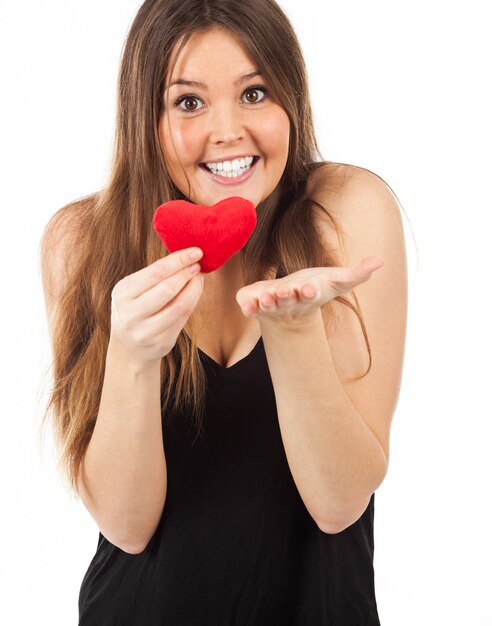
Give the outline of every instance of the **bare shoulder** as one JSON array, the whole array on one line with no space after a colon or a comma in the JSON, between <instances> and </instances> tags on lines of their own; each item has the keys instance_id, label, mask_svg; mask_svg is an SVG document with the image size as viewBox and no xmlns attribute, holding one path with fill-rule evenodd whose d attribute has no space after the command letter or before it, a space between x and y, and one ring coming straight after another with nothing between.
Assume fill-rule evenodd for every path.
<instances>
[{"instance_id":1,"label":"bare shoulder","mask_svg":"<svg viewBox=\"0 0 492 626\"><path fill-rule=\"evenodd\" d=\"M375 173L363 168L344 164L327 163L314 172L308 188L311 197L315 202L314 213L316 224L325 245L331 249L338 259L341 266L352 267L368 256L378 256L384 260L386 267L378 272L378 282L384 276L402 285L406 282L406 253L404 232L400 205L396 196L388 184ZM362 285L356 290L360 293L370 289L369 285Z\"/></svg>"},{"instance_id":2,"label":"bare shoulder","mask_svg":"<svg viewBox=\"0 0 492 626\"><path fill-rule=\"evenodd\" d=\"M338 193L342 192L351 186L364 183L369 184L380 185L389 189L387 183L377 174L369 169L354 165L334 162L323 162L311 175L308 183L312 190L321 189L327 190L329 188L333 191Z\"/></svg>"},{"instance_id":3,"label":"bare shoulder","mask_svg":"<svg viewBox=\"0 0 492 626\"><path fill-rule=\"evenodd\" d=\"M53 332L53 323L56 306L70 279L79 259L77 255L78 244L84 225L84 218L91 203L91 198L73 202L60 209L50 218L43 231L39 246L39 260L46 311L51 333Z\"/></svg>"},{"instance_id":4,"label":"bare shoulder","mask_svg":"<svg viewBox=\"0 0 492 626\"><path fill-rule=\"evenodd\" d=\"M84 212L87 207L87 201L81 200L69 204L58 210L50 219L44 229L39 245L40 265L43 280L51 296L56 295L55 282L62 280L68 274L69 265L74 263L77 244L81 231Z\"/></svg>"},{"instance_id":5,"label":"bare shoulder","mask_svg":"<svg viewBox=\"0 0 492 626\"><path fill-rule=\"evenodd\" d=\"M308 191L311 198L323 206L335 220L344 235L342 243L348 245L350 238L365 233L368 229L376 230L385 224L390 225L403 236L401 210L397 197L387 182L375 173L367 169L352 165L337 163L326 163L317 169L311 176L308 182ZM330 220L325 211L315 205L315 216L318 225L325 230L325 234L330 238L329 232L334 230Z\"/></svg>"}]
</instances>

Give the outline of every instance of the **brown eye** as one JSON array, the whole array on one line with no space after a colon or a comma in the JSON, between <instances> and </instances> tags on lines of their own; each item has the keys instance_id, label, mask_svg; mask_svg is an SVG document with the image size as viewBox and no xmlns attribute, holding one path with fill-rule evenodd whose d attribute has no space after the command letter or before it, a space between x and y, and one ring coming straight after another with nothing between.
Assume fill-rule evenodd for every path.
<instances>
[{"instance_id":1,"label":"brown eye","mask_svg":"<svg viewBox=\"0 0 492 626\"><path fill-rule=\"evenodd\" d=\"M252 102L256 102L256 101L258 97L256 93L256 90L251 90L245 93L247 94L246 96L248 100L248 101Z\"/></svg>"},{"instance_id":2,"label":"brown eye","mask_svg":"<svg viewBox=\"0 0 492 626\"><path fill-rule=\"evenodd\" d=\"M188 97L183 101L185 104L185 108L188 110L195 110L196 108L196 99L192 97ZM188 107L187 105L188 103L192 103L192 106Z\"/></svg>"},{"instance_id":3,"label":"brown eye","mask_svg":"<svg viewBox=\"0 0 492 626\"><path fill-rule=\"evenodd\" d=\"M175 107L186 113L191 113L201 109L197 104L199 99L197 97L190 95L186 95L180 97L175 103ZM185 106L180 106L184 103Z\"/></svg>"},{"instance_id":4,"label":"brown eye","mask_svg":"<svg viewBox=\"0 0 492 626\"><path fill-rule=\"evenodd\" d=\"M248 103L255 104L262 101L263 100L265 96L262 98L258 98L257 92L262 92L266 95L267 91L266 88L261 87L257 86L259 87L253 87L248 89L244 92L246 96Z\"/></svg>"}]
</instances>

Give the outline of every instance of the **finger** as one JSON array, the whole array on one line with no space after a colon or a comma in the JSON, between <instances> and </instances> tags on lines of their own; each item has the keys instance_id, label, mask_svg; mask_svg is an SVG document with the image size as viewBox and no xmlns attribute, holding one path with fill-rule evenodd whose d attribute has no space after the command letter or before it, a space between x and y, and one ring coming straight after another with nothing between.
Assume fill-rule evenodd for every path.
<instances>
[{"instance_id":1,"label":"finger","mask_svg":"<svg viewBox=\"0 0 492 626\"><path fill-rule=\"evenodd\" d=\"M155 314L165 307L172 304L172 303L192 279L200 273L200 264L194 264L184 268L166 279L159 282L140 296L133 304L139 308L136 314L136 319L142 319Z\"/></svg>"},{"instance_id":2,"label":"finger","mask_svg":"<svg viewBox=\"0 0 492 626\"><path fill-rule=\"evenodd\" d=\"M257 314L259 308L257 300L253 300L252 302L251 300L241 306L242 313L247 317L253 316L253 315Z\"/></svg>"},{"instance_id":3,"label":"finger","mask_svg":"<svg viewBox=\"0 0 492 626\"><path fill-rule=\"evenodd\" d=\"M336 267L326 268L325 279L330 286L337 291L345 292L354 288L358 285L366 281L371 277L372 273L383 266L384 262L377 257L367 257L356 265L351 267Z\"/></svg>"},{"instance_id":4,"label":"finger","mask_svg":"<svg viewBox=\"0 0 492 626\"><path fill-rule=\"evenodd\" d=\"M289 285L285 284L278 286L275 293L276 293L277 298L284 300L295 297L295 293L294 295L292 288Z\"/></svg>"},{"instance_id":5,"label":"finger","mask_svg":"<svg viewBox=\"0 0 492 626\"><path fill-rule=\"evenodd\" d=\"M154 342L160 338L167 342L165 335L173 332L173 329L180 330L197 305L203 290L203 282L198 275L189 280L178 297L160 311L142 321L138 326L138 342L144 344L148 342Z\"/></svg>"},{"instance_id":6,"label":"finger","mask_svg":"<svg viewBox=\"0 0 492 626\"><path fill-rule=\"evenodd\" d=\"M186 283L179 295L166 306L148 319L146 323L150 336L155 336L164 329L169 327L176 323L182 325L184 319L188 319L197 305L203 291L203 280L199 279L202 275L196 275Z\"/></svg>"},{"instance_id":7,"label":"finger","mask_svg":"<svg viewBox=\"0 0 492 626\"><path fill-rule=\"evenodd\" d=\"M196 262L203 256L203 252L198 248L193 247L177 251L168 255L132 274L128 276L124 279L123 286L126 296L130 298L137 298L142 294L164 280ZM191 258L191 253L196 250L200 250L200 257L196 259Z\"/></svg>"},{"instance_id":8,"label":"finger","mask_svg":"<svg viewBox=\"0 0 492 626\"><path fill-rule=\"evenodd\" d=\"M307 284L302 286L300 293L301 297L310 301L314 300L320 296L320 291L318 287L312 284Z\"/></svg>"},{"instance_id":9,"label":"finger","mask_svg":"<svg viewBox=\"0 0 492 626\"><path fill-rule=\"evenodd\" d=\"M278 286L275 292L277 303L277 307L280 309L285 309L291 306L295 302L299 301L299 288L294 285L285 284Z\"/></svg>"},{"instance_id":10,"label":"finger","mask_svg":"<svg viewBox=\"0 0 492 626\"><path fill-rule=\"evenodd\" d=\"M379 257L373 256L371 257L367 257L362 260L357 267L357 272L365 274L371 274L379 269L384 266L384 261Z\"/></svg>"},{"instance_id":11,"label":"finger","mask_svg":"<svg viewBox=\"0 0 492 626\"><path fill-rule=\"evenodd\" d=\"M277 304L276 303L276 299L275 295L267 291L262 294L259 299L259 309L266 311L270 311L276 308Z\"/></svg>"},{"instance_id":12,"label":"finger","mask_svg":"<svg viewBox=\"0 0 492 626\"><path fill-rule=\"evenodd\" d=\"M320 298L321 292L321 288L316 282L297 285L287 285L279 287L276 292L277 298L277 306L279 310L286 310L297 302L314 302Z\"/></svg>"}]
</instances>

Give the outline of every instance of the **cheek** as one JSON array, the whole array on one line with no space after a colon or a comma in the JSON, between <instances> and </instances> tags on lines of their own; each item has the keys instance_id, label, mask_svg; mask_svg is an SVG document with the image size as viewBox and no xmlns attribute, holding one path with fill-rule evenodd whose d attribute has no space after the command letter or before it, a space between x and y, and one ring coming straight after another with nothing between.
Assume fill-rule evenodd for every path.
<instances>
[{"instance_id":1,"label":"cheek","mask_svg":"<svg viewBox=\"0 0 492 626\"><path fill-rule=\"evenodd\" d=\"M160 136L164 146L166 154L173 160L178 158L182 159L193 158L193 154L197 147L197 131L192 128L190 124L181 124L178 122L173 122L170 130L166 119L160 128Z\"/></svg>"},{"instance_id":2,"label":"cheek","mask_svg":"<svg viewBox=\"0 0 492 626\"><path fill-rule=\"evenodd\" d=\"M275 149L275 152L281 154L288 152L289 145L290 125L290 121L287 115L282 109L277 114L269 116L262 124L262 135L270 137L275 137L277 141L270 143L271 149Z\"/></svg>"}]
</instances>

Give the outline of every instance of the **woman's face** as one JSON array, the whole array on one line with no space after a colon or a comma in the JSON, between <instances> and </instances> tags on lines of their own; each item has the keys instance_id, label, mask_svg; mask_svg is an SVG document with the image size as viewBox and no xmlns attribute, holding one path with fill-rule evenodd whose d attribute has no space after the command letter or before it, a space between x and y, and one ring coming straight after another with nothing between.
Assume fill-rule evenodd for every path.
<instances>
[{"instance_id":1,"label":"woman's face","mask_svg":"<svg viewBox=\"0 0 492 626\"><path fill-rule=\"evenodd\" d=\"M169 173L177 188L194 203L209 206L227 197L240 196L249 200L256 206L271 194L281 179L288 157L290 125L287 113L270 95L266 81L259 75L247 77L258 70L237 40L226 29L214 28L206 32L193 34L183 49L172 76L166 80L165 105L159 124L159 138ZM172 84L177 80L198 82L203 85ZM205 163L212 164L215 174L205 167ZM192 185L189 192L186 175ZM239 176L231 177L237 171Z\"/></svg>"}]
</instances>

